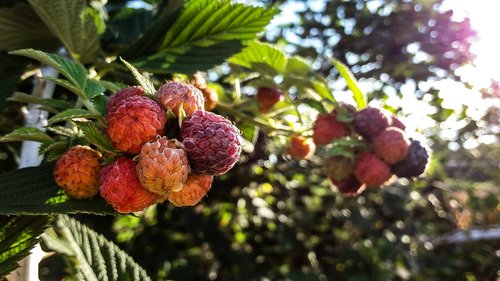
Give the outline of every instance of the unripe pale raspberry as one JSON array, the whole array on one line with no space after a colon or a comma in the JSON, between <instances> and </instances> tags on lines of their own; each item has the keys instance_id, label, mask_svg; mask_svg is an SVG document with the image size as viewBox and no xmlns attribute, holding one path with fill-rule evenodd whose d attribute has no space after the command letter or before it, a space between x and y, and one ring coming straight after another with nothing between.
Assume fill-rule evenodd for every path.
<instances>
[{"instance_id":1,"label":"unripe pale raspberry","mask_svg":"<svg viewBox=\"0 0 500 281\"><path fill-rule=\"evenodd\" d=\"M183 109L187 116L191 116L192 113L198 110L204 110L204 100L203 95L199 89L190 84L182 82L176 81L172 81L174 82L169 82L161 86L155 94L155 100L166 110L171 110L176 117L179 117L179 111L182 106L182 110Z\"/></svg>"},{"instance_id":2,"label":"unripe pale raspberry","mask_svg":"<svg viewBox=\"0 0 500 281\"><path fill-rule=\"evenodd\" d=\"M177 140L168 140L165 136L154 141L146 143L142 146L137 167L137 172L139 180L144 188L159 195L166 196L168 193L181 190L188 177L190 169L188 163L187 152L179 146Z\"/></svg>"},{"instance_id":3,"label":"unripe pale raspberry","mask_svg":"<svg viewBox=\"0 0 500 281\"><path fill-rule=\"evenodd\" d=\"M325 145L336 139L346 136L350 133L343 123L336 120L336 116L333 112L328 114L319 114L313 126L313 139L316 145Z\"/></svg>"},{"instance_id":4,"label":"unripe pale raspberry","mask_svg":"<svg viewBox=\"0 0 500 281\"><path fill-rule=\"evenodd\" d=\"M366 138L370 140L377 136L384 129L389 126L389 121L386 115L381 110L372 107L368 107L360 111L355 114L353 124L356 131L361 135Z\"/></svg>"},{"instance_id":5,"label":"unripe pale raspberry","mask_svg":"<svg viewBox=\"0 0 500 281\"><path fill-rule=\"evenodd\" d=\"M390 179L392 175L389 166L382 160L372 153L362 153L357 156L354 167L353 172L354 175L359 182L365 184L369 187L376 187L382 185Z\"/></svg>"},{"instance_id":6,"label":"unripe pale raspberry","mask_svg":"<svg viewBox=\"0 0 500 281\"><path fill-rule=\"evenodd\" d=\"M92 197L98 193L99 189L99 175L101 168L100 164L101 154L87 146L76 145L72 147L56 162L54 170L54 177L57 184L59 186L65 191L68 196L78 199L83 199Z\"/></svg>"},{"instance_id":7,"label":"unripe pale raspberry","mask_svg":"<svg viewBox=\"0 0 500 281\"><path fill-rule=\"evenodd\" d=\"M209 175L204 175L190 174L184 186L180 191L176 192L172 192L168 193L167 199L173 204L178 207L185 206L193 206L199 202L207 193L211 186L213 180L213 176Z\"/></svg>"},{"instance_id":8,"label":"unripe pale raspberry","mask_svg":"<svg viewBox=\"0 0 500 281\"><path fill-rule=\"evenodd\" d=\"M112 141L114 147L121 151L135 154L139 153L142 145L147 142L155 139L162 134L167 121L166 112L154 101L144 96L135 95L128 98L117 103L113 110L107 113L106 117L107 121L107 132Z\"/></svg>"},{"instance_id":9,"label":"unripe pale raspberry","mask_svg":"<svg viewBox=\"0 0 500 281\"><path fill-rule=\"evenodd\" d=\"M205 110L210 111L214 109L217 106L218 102L219 101L217 92L213 89L209 87L206 88L202 89L201 89L204 99L204 106Z\"/></svg>"},{"instance_id":10,"label":"unripe pale raspberry","mask_svg":"<svg viewBox=\"0 0 500 281\"><path fill-rule=\"evenodd\" d=\"M408 147L410 142L405 133L405 132L398 128L394 127L388 127L378 134L375 138L373 142L374 153L388 164L394 164L404 159L408 151Z\"/></svg>"},{"instance_id":11,"label":"unripe pale raspberry","mask_svg":"<svg viewBox=\"0 0 500 281\"><path fill-rule=\"evenodd\" d=\"M331 184L335 185L340 193L344 196L351 197L356 196L363 192L366 188L366 185L361 183L351 174L346 178L342 180L338 181L334 180L333 178L329 177Z\"/></svg>"},{"instance_id":12,"label":"unripe pale raspberry","mask_svg":"<svg viewBox=\"0 0 500 281\"><path fill-rule=\"evenodd\" d=\"M238 128L232 125L230 121L221 116L211 112L201 111L196 111L182 123L181 132L181 136L184 147L188 153L189 163L193 172L199 174L219 175L225 173L232 168L239 158L241 152L240 135Z\"/></svg>"},{"instance_id":13,"label":"unripe pale raspberry","mask_svg":"<svg viewBox=\"0 0 500 281\"><path fill-rule=\"evenodd\" d=\"M346 157L338 156L334 156L328 158L324 160L323 164L323 168L326 175L330 178L335 181L340 181L345 179L351 175L353 168L354 164L352 159Z\"/></svg>"},{"instance_id":14,"label":"unripe pale raspberry","mask_svg":"<svg viewBox=\"0 0 500 281\"><path fill-rule=\"evenodd\" d=\"M131 86L122 89L110 96L110 97L107 104L107 111L105 112L109 112L113 110L118 104L120 102L132 96L137 96L135 95L143 96L145 95L144 90L142 87L138 86Z\"/></svg>"},{"instance_id":15,"label":"unripe pale raspberry","mask_svg":"<svg viewBox=\"0 0 500 281\"><path fill-rule=\"evenodd\" d=\"M297 135L293 135L290 140L290 142L285 152L286 154L291 156L293 158L299 160L306 159L313 155L315 153L316 147L314 143L311 139L306 138L302 136Z\"/></svg>"},{"instance_id":16,"label":"unripe pale raspberry","mask_svg":"<svg viewBox=\"0 0 500 281\"><path fill-rule=\"evenodd\" d=\"M138 179L136 171L136 163L130 159L124 157L120 157L112 163L102 168L100 175L100 194L114 209L116 211L120 213L125 213L141 211L159 200L160 196L149 191L142 187Z\"/></svg>"},{"instance_id":17,"label":"unripe pale raspberry","mask_svg":"<svg viewBox=\"0 0 500 281\"><path fill-rule=\"evenodd\" d=\"M259 111L262 113L266 113L270 111L273 106L284 98L283 94L280 90L273 88L265 87L261 87L257 89L257 91L256 98L258 103Z\"/></svg>"}]
</instances>

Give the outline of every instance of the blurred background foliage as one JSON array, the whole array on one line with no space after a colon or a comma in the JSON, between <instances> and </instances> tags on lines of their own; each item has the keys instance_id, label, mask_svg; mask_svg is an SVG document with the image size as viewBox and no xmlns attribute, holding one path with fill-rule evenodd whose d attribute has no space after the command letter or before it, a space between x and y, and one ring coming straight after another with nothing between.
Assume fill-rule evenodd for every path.
<instances>
[{"instance_id":1,"label":"blurred background foliage","mask_svg":"<svg viewBox=\"0 0 500 281\"><path fill-rule=\"evenodd\" d=\"M500 223L500 205L498 193L500 182L499 109L491 106L478 116L465 104L457 108L445 107L446 99L432 83L448 79L461 83L456 69L473 61L474 55L469 51L476 34L467 20L455 21L451 12L440 10L440 0L344 1L262 1L260 5L298 6L294 15L298 20L290 22L276 20L261 38L279 45L290 55L298 54L308 59L318 73L326 76L338 99L342 99L345 88L327 57L334 56L347 64L362 84L373 104L380 104L412 123L423 115L433 120L432 126L422 127L418 124L409 124L426 136L433 151L433 159L424 178L417 181L397 181L381 190L369 190L355 198L343 198L323 177L320 160L296 161L282 158L283 144L261 132L253 149L247 150L230 173L217 178L208 196L195 208L175 208L164 203L135 216L100 216L78 215L78 219L115 242L145 268L154 280L500 280L500 242L499 238L458 243L445 239L452 233L477 229L498 228ZM100 42L103 50L111 51L134 40L141 29L151 21L155 8L163 1L128 1L108 0L106 7L110 23ZM3 52L0 56L1 93L0 135L22 125L21 105L3 102L15 89L30 92L31 81L16 82L26 62ZM16 169L17 144L1 143L0 148L0 173ZM131 29L126 38L113 38L113 27L119 28L127 14L128 9L138 9L133 21L137 31ZM60 280L57 256L53 256L41 264L42 280ZM230 73L227 65L208 72L209 79L226 87ZM499 101L499 83L493 81L491 87L481 90L483 102ZM412 117L413 111L406 109L416 105L406 103L408 96L431 110ZM244 94L253 95L252 89L243 83ZM10 6L15 1L3 1L0 5ZM412 92L404 89L412 84Z\"/></svg>"}]
</instances>

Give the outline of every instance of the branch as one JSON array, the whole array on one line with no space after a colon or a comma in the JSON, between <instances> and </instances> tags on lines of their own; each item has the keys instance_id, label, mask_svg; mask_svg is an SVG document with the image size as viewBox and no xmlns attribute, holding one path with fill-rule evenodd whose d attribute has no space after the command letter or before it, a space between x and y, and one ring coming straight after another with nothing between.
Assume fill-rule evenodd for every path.
<instances>
[{"instance_id":1,"label":"branch","mask_svg":"<svg viewBox=\"0 0 500 281\"><path fill-rule=\"evenodd\" d=\"M500 225L497 225L490 228L484 229L471 229L458 231L448 234L437 237L433 240L432 244L436 246L454 244L459 244L478 241L483 240L500 240Z\"/></svg>"}]
</instances>

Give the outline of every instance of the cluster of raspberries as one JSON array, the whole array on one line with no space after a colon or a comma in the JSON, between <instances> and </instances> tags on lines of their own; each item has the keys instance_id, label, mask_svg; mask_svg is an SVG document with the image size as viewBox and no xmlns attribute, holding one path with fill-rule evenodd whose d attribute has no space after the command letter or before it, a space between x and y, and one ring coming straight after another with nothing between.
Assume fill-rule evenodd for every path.
<instances>
[{"instance_id":1,"label":"cluster of raspberries","mask_svg":"<svg viewBox=\"0 0 500 281\"><path fill-rule=\"evenodd\" d=\"M340 104L334 111L327 114L320 114L314 122L312 140L301 136L292 136L287 152L292 157L296 159L304 159L315 153L316 145L327 145L341 138L354 139L360 140L363 145L350 151L353 157L339 155L323 158L323 168L330 181L343 194L347 196L354 196L359 194L367 187L380 187L387 183L394 175L398 177L411 178L421 175L425 170L429 156L428 151L419 141L409 138L405 130L405 125L394 116L373 107L368 107L359 111L347 104Z\"/></svg>"},{"instance_id":2,"label":"cluster of raspberries","mask_svg":"<svg viewBox=\"0 0 500 281\"><path fill-rule=\"evenodd\" d=\"M99 193L118 213L126 213L140 211L153 204L167 200L177 206L191 206L197 204L206 194L211 187L213 177L227 172L238 161L241 150L239 130L228 120L221 116L204 110L205 99L203 93L193 85L181 82L170 82L161 86L153 97L148 97L140 86L133 86L124 88L111 96L108 103L106 116L107 126L106 131L114 147L122 153L108 165L100 166L103 160L101 153L87 146L73 146L55 163L54 176L56 183L65 190L67 195L79 199L89 198ZM166 137L167 123L173 123L174 128L177 122L168 121L168 111L172 112L176 117L185 116L176 135L172 138Z\"/></svg>"}]
</instances>

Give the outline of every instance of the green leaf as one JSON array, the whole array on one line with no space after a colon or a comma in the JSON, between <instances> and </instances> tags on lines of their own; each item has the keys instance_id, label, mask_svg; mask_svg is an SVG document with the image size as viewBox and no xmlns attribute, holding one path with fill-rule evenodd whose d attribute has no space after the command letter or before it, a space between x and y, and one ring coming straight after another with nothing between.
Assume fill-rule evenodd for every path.
<instances>
[{"instance_id":1,"label":"green leaf","mask_svg":"<svg viewBox=\"0 0 500 281\"><path fill-rule=\"evenodd\" d=\"M238 124L238 128L240 129L242 136L242 137L254 145L256 145L255 144L257 140L259 129L259 127L254 125L247 122L242 122Z\"/></svg>"},{"instance_id":2,"label":"green leaf","mask_svg":"<svg viewBox=\"0 0 500 281\"><path fill-rule=\"evenodd\" d=\"M209 47L195 47L189 46L178 48L164 50L143 59L134 61L133 64L142 70L154 73L183 73L190 74L199 71L204 71L224 62L230 56L239 52L243 47L242 41L228 41L217 43Z\"/></svg>"},{"instance_id":3,"label":"green leaf","mask_svg":"<svg viewBox=\"0 0 500 281\"><path fill-rule=\"evenodd\" d=\"M77 126L81 129L88 141L97 147L101 150L110 152L114 152L115 150L113 146L112 145L111 141L108 136L104 134L91 122L76 122Z\"/></svg>"},{"instance_id":4,"label":"green leaf","mask_svg":"<svg viewBox=\"0 0 500 281\"><path fill-rule=\"evenodd\" d=\"M335 101L335 99L327 85L321 81L322 82L313 80L311 82L313 90L322 98L331 101Z\"/></svg>"},{"instance_id":5,"label":"green leaf","mask_svg":"<svg viewBox=\"0 0 500 281\"><path fill-rule=\"evenodd\" d=\"M163 1L161 5L160 5L152 23L148 25L146 30L139 32L143 35L132 44L129 45L121 54L122 57L129 60L135 60L142 57L148 56L155 52L157 52L167 30L172 26L179 15L186 1L180 0L172 0L168 1ZM129 28L127 31L133 34L134 30ZM121 26L127 26L123 24L117 23ZM113 22L108 23L113 27ZM131 20L126 19L128 23ZM137 11L133 11L137 15ZM139 25L135 24L136 28Z\"/></svg>"},{"instance_id":6,"label":"green leaf","mask_svg":"<svg viewBox=\"0 0 500 281\"><path fill-rule=\"evenodd\" d=\"M93 15L86 12L87 6L86 0L53 0L49 1L43 0L27 0L38 15L52 32L63 44L70 54L72 58L81 63L87 63L93 60L98 54L100 50L99 37Z\"/></svg>"},{"instance_id":7,"label":"green leaf","mask_svg":"<svg viewBox=\"0 0 500 281\"><path fill-rule=\"evenodd\" d=\"M306 76L311 75L309 74L315 73L314 72L308 62L303 58L299 56L295 56L287 59L286 68L285 73L289 75Z\"/></svg>"},{"instance_id":8,"label":"green leaf","mask_svg":"<svg viewBox=\"0 0 500 281\"><path fill-rule=\"evenodd\" d=\"M248 44L248 46L239 53L228 59L228 62L236 64L244 67L249 69L260 70L256 69L260 64L264 64L270 67L273 71L273 73L267 73L273 76L284 72L287 64L287 59L285 55L282 51L275 47L269 44L265 43L261 43L257 41L253 41Z\"/></svg>"},{"instance_id":9,"label":"green leaf","mask_svg":"<svg viewBox=\"0 0 500 281\"><path fill-rule=\"evenodd\" d=\"M156 90L154 86L151 81L150 81L145 77L132 65L125 60L121 58L120 59L132 73L134 76L136 80L144 90L145 94L150 97L153 97L156 92Z\"/></svg>"},{"instance_id":10,"label":"green leaf","mask_svg":"<svg viewBox=\"0 0 500 281\"><path fill-rule=\"evenodd\" d=\"M125 87L126 87L126 85L122 83L117 82L113 82L105 80L97 80L99 81L94 81L104 87L107 90L113 93L114 93Z\"/></svg>"},{"instance_id":11,"label":"green leaf","mask_svg":"<svg viewBox=\"0 0 500 281\"><path fill-rule=\"evenodd\" d=\"M53 217L49 216L0 216L0 278L4 277L19 266L18 262L30 254L30 250L39 242L39 237L45 230Z\"/></svg>"},{"instance_id":12,"label":"green leaf","mask_svg":"<svg viewBox=\"0 0 500 281\"><path fill-rule=\"evenodd\" d=\"M71 128L62 126L54 126L52 127L46 127L46 130L57 134L60 135L70 137L74 137L78 135L78 132Z\"/></svg>"},{"instance_id":13,"label":"green leaf","mask_svg":"<svg viewBox=\"0 0 500 281\"><path fill-rule=\"evenodd\" d=\"M65 110L73 107L73 105L69 102L63 100L57 99L46 99L31 95L19 92L15 92L12 96L7 99L10 101L14 101L24 103L29 103L38 104L47 107L52 108L56 111Z\"/></svg>"},{"instance_id":14,"label":"green leaf","mask_svg":"<svg viewBox=\"0 0 500 281\"><path fill-rule=\"evenodd\" d=\"M103 93L105 89L100 85L94 81L88 79L86 70L83 65L57 55L31 49L23 49L20 50L9 52L9 54L24 56L37 60L45 64L53 67L66 77L70 83L70 84L61 79L44 77L49 80L69 89L82 98L92 98ZM85 97L81 97L83 93Z\"/></svg>"},{"instance_id":15,"label":"green leaf","mask_svg":"<svg viewBox=\"0 0 500 281\"><path fill-rule=\"evenodd\" d=\"M9 75L9 77L5 77L1 80L0 81L0 114L2 114L5 108L6 102L6 101L11 94L15 91L17 86L17 82L19 81L19 77L16 75Z\"/></svg>"},{"instance_id":16,"label":"green leaf","mask_svg":"<svg viewBox=\"0 0 500 281\"><path fill-rule=\"evenodd\" d=\"M60 44L56 38L52 34L31 7L24 3L16 3L13 7L0 9L0 49L9 50L13 50L31 47L32 48L48 50L55 50Z\"/></svg>"},{"instance_id":17,"label":"green leaf","mask_svg":"<svg viewBox=\"0 0 500 281\"><path fill-rule=\"evenodd\" d=\"M53 155L57 153L57 155L61 155L65 152L66 152L70 145L69 145L68 141L60 141L52 142L54 141L50 142L45 142L40 144L39 151L38 150L39 155L45 154L49 152L53 152L49 154ZM51 162L53 159L44 159ZM44 155L48 158L49 155Z\"/></svg>"},{"instance_id":18,"label":"green leaf","mask_svg":"<svg viewBox=\"0 0 500 281\"><path fill-rule=\"evenodd\" d=\"M23 127L17 129L12 132L7 134L0 138L0 142L24 141L34 141L41 142L48 141L52 141L54 140L43 131L37 128L29 127Z\"/></svg>"},{"instance_id":19,"label":"green leaf","mask_svg":"<svg viewBox=\"0 0 500 281\"><path fill-rule=\"evenodd\" d=\"M151 280L146 271L141 267L128 255L116 245L107 239L76 220L66 216L58 216L51 229L48 230L41 236L45 243L51 250L58 251L67 256L69 262L76 270L76 278L79 280L140 280L146 281Z\"/></svg>"},{"instance_id":20,"label":"green leaf","mask_svg":"<svg viewBox=\"0 0 500 281\"><path fill-rule=\"evenodd\" d=\"M192 73L198 70L206 70L218 64L222 63L225 59L238 52L243 48L242 42L256 38L257 33L261 32L279 10L273 8L269 9L233 3L228 0L203 0L188 2L179 16L165 34L157 53L149 55L145 58L134 60L133 65L152 72L162 73L173 72Z\"/></svg>"},{"instance_id":21,"label":"green leaf","mask_svg":"<svg viewBox=\"0 0 500 281\"><path fill-rule=\"evenodd\" d=\"M367 104L366 97L359 88L357 79L354 76L347 66L340 61L334 58L330 58L330 60L334 65L337 69L342 77L346 80L348 88L350 89L353 94L353 98L355 101L358 107L358 109L362 109L366 107Z\"/></svg>"},{"instance_id":22,"label":"green leaf","mask_svg":"<svg viewBox=\"0 0 500 281\"><path fill-rule=\"evenodd\" d=\"M64 121L71 120L77 118L84 118L95 119L100 117L100 115L96 113L93 113L87 110L83 109L69 109L67 110L57 114L49 119L48 122L49 125L59 122Z\"/></svg>"},{"instance_id":23,"label":"green leaf","mask_svg":"<svg viewBox=\"0 0 500 281\"><path fill-rule=\"evenodd\" d=\"M193 46L206 47L222 41L244 40L248 40L256 38L257 33L261 32L270 21L275 14L279 13L279 9L248 6L234 3L228 0L204 0L192 2L186 8L165 35L160 49L163 50L186 46Z\"/></svg>"},{"instance_id":24,"label":"green leaf","mask_svg":"<svg viewBox=\"0 0 500 281\"><path fill-rule=\"evenodd\" d=\"M154 11L144 9L128 8L128 7L119 10L116 14L111 17L107 24L106 32L103 37L103 42L106 42L106 46L126 46L137 40L153 22Z\"/></svg>"},{"instance_id":25,"label":"green leaf","mask_svg":"<svg viewBox=\"0 0 500 281\"><path fill-rule=\"evenodd\" d=\"M0 190L0 214L13 215L36 215L66 213L114 214L113 209L108 205L104 199L99 196L89 199L81 200L69 198L64 194L63 190L58 187L54 180L53 175L54 163L46 163L38 167L33 167L21 169L1 175L0 180L2 187Z\"/></svg>"}]
</instances>

